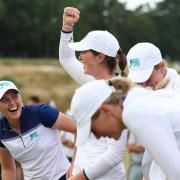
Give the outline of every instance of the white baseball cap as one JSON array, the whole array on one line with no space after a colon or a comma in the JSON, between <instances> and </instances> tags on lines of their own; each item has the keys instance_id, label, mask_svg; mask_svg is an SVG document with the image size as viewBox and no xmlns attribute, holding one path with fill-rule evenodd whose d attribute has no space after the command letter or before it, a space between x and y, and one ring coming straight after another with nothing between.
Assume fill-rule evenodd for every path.
<instances>
[{"instance_id":1,"label":"white baseball cap","mask_svg":"<svg viewBox=\"0 0 180 180\"><path fill-rule=\"evenodd\" d=\"M128 67L129 71L128 78L135 82L140 83L147 81L151 75L155 65L159 64L162 60L162 56L160 51L159 48L152 44L147 42L142 42L144 43L138 43L131 48L128 53L127 56Z\"/></svg>"},{"instance_id":2,"label":"white baseball cap","mask_svg":"<svg viewBox=\"0 0 180 180\"><path fill-rule=\"evenodd\" d=\"M104 101L108 98L115 89L111 86L108 85L105 80L95 80L85 84L78 89L76 90L71 102L71 112L72 116L75 121L77 128L77 135L76 144L77 146L81 146L86 143L89 137L91 130L91 118Z\"/></svg>"},{"instance_id":3,"label":"white baseball cap","mask_svg":"<svg viewBox=\"0 0 180 180\"><path fill-rule=\"evenodd\" d=\"M20 92L13 82L9 81L8 81L2 80L4 81L0 81L0 100L8 90L12 89L17 91Z\"/></svg>"},{"instance_id":4,"label":"white baseball cap","mask_svg":"<svg viewBox=\"0 0 180 180\"><path fill-rule=\"evenodd\" d=\"M69 42L69 47L74 50L77 51L93 50L111 57L115 57L116 56L118 51L120 47L117 39L110 33L108 31L96 30L97 31L92 31L87 34L80 42L70 43Z\"/></svg>"}]
</instances>

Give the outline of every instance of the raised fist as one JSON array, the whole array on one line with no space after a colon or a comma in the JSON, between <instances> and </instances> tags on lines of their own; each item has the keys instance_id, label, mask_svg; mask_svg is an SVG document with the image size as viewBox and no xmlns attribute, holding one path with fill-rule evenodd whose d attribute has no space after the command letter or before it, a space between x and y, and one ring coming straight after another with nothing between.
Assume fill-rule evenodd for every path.
<instances>
[{"instance_id":1,"label":"raised fist","mask_svg":"<svg viewBox=\"0 0 180 180\"><path fill-rule=\"evenodd\" d=\"M63 20L63 24L67 25L68 26L73 27L73 26L79 19L80 11L76 8L70 7L66 7L65 9L64 7Z\"/></svg>"}]
</instances>

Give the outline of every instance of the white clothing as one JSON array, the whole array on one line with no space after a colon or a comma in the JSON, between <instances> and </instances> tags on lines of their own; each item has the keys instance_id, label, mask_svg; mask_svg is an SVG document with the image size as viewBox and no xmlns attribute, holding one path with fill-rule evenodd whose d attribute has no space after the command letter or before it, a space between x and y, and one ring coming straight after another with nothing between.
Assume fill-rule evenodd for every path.
<instances>
[{"instance_id":1,"label":"white clothing","mask_svg":"<svg viewBox=\"0 0 180 180\"><path fill-rule=\"evenodd\" d=\"M179 121L180 113L180 93L174 91L169 89L168 91L167 89L152 91L154 90L148 90L140 87L136 87L130 90L123 104L123 121L133 134L134 134L138 137L140 141L145 147L152 157L155 162L160 166L162 170L169 180L177 180L180 176L180 119Z\"/></svg>"},{"instance_id":2,"label":"white clothing","mask_svg":"<svg viewBox=\"0 0 180 180\"><path fill-rule=\"evenodd\" d=\"M80 148L78 147L76 155L74 171L74 175L78 171L84 169L89 179L107 180L111 179L115 179L124 180L125 176L124 166L122 161L125 154L127 139L127 130L125 130L123 134L118 141L113 140L108 138L104 138L96 139L92 134L91 136L86 144ZM65 33L61 32L61 36L59 50L59 60L64 69L65 69L74 80L81 84L83 84L95 79L93 76L87 75L84 73L83 66L76 58L74 50L71 50L67 44L72 41L73 37L73 33Z\"/></svg>"},{"instance_id":3,"label":"white clothing","mask_svg":"<svg viewBox=\"0 0 180 180\"><path fill-rule=\"evenodd\" d=\"M60 135L64 142L64 140L65 140L69 141L73 143L74 141L74 134L72 133L61 130L60 133ZM62 145L64 152L68 158L72 158L73 157L74 149L75 148L71 148L63 144L63 143L62 141Z\"/></svg>"},{"instance_id":4,"label":"white clothing","mask_svg":"<svg viewBox=\"0 0 180 180\"><path fill-rule=\"evenodd\" d=\"M76 60L75 51L69 48L68 43L72 41L73 39L73 33L65 33L61 32L61 36L59 48L59 62L72 78L80 84L83 84L95 79L93 76L87 75L84 73L83 66L77 58Z\"/></svg>"},{"instance_id":5,"label":"white clothing","mask_svg":"<svg viewBox=\"0 0 180 180\"><path fill-rule=\"evenodd\" d=\"M162 173L160 166L158 169L158 166L153 160L149 154L148 151L145 150L145 151L142 163L142 168L143 174L146 180L155 180L153 179L164 180L165 178L165 176L163 172ZM175 70L171 68L167 68L167 73L165 77L165 78L169 78L170 80L169 84L166 87L166 89L172 89L178 92L180 92L180 76Z\"/></svg>"}]
</instances>

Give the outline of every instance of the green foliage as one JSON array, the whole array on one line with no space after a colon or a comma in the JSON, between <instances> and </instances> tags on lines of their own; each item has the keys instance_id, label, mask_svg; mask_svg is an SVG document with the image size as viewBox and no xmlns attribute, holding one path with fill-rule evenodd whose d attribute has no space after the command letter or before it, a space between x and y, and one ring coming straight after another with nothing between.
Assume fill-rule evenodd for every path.
<instances>
[{"instance_id":1,"label":"green foliage","mask_svg":"<svg viewBox=\"0 0 180 180\"><path fill-rule=\"evenodd\" d=\"M151 9L148 5L144 6L141 6L134 11L126 10L124 5L117 0L77 0L79 1L71 0L33 0L29 1L21 0L15 0L11 1L0 0L0 22L1 26L0 43L0 55L4 56L43 57L58 57L59 36L62 23L62 16L64 7L69 6L77 7L81 11L80 21L75 26L74 30L75 40L79 40L86 35L89 31L101 29L102 30L108 30L118 38L121 46L125 52L136 43L142 41L148 41L157 44L160 48L165 56L168 56L179 60L180 53L179 49L180 43L180 31L177 30L180 28L180 5L179 0L165 0L157 4L156 9Z\"/></svg>"},{"instance_id":2,"label":"green foliage","mask_svg":"<svg viewBox=\"0 0 180 180\"><path fill-rule=\"evenodd\" d=\"M22 86L23 85L19 82L13 77L9 75L5 75L5 76L0 77L0 82L2 80L11 81L15 83L18 88L21 88Z\"/></svg>"}]
</instances>

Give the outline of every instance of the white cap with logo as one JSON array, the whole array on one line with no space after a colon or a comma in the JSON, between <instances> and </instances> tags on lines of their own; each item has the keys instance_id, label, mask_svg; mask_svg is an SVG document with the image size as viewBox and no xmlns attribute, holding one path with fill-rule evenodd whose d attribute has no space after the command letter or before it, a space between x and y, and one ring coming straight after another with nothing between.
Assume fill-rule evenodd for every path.
<instances>
[{"instance_id":1,"label":"white cap with logo","mask_svg":"<svg viewBox=\"0 0 180 180\"><path fill-rule=\"evenodd\" d=\"M91 130L91 118L104 101L111 95L111 93L115 91L113 87L108 85L105 80L95 80L85 84L78 89L76 91L72 99L71 104L71 112L72 116L76 123L77 129L77 135L76 144L77 146L81 146L86 143L89 137Z\"/></svg>"},{"instance_id":2,"label":"white cap with logo","mask_svg":"<svg viewBox=\"0 0 180 180\"><path fill-rule=\"evenodd\" d=\"M138 83L142 83L148 80L151 75L155 65L159 64L162 60L161 52L160 52L159 48L152 44L147 42L142 42L144 43L138 43L132 47L129 51L127 55L128 67L129 71L128 78L129 78L133 81Z\"/></svg>"},{"instance_id":3,"label":"white cap with logo","mask_svg":"<svg viewBox=\"0 0 180 180\"><path fill-rule=\"evenodd\" d=\"M92 31L87 34L80 42L70 43L69 42L69 47L74 50L77 51L93 50L111 57L116 57L118 51L120 47L117 39L110 33L108 31L96 30L97 31Z\"/></svg>"},{"instance_id":4,"label":"white cap with logo","mask_svg":"<svg viewBox=\"0 0 180 180\"><path fill-rule=\"evenodd\" d=\"M9 81L8 81L2 80L4 81L0 81L0 100L8 90L12 89L17 91L20 92L13 82Z\"/></svg>"}]
</instances>

